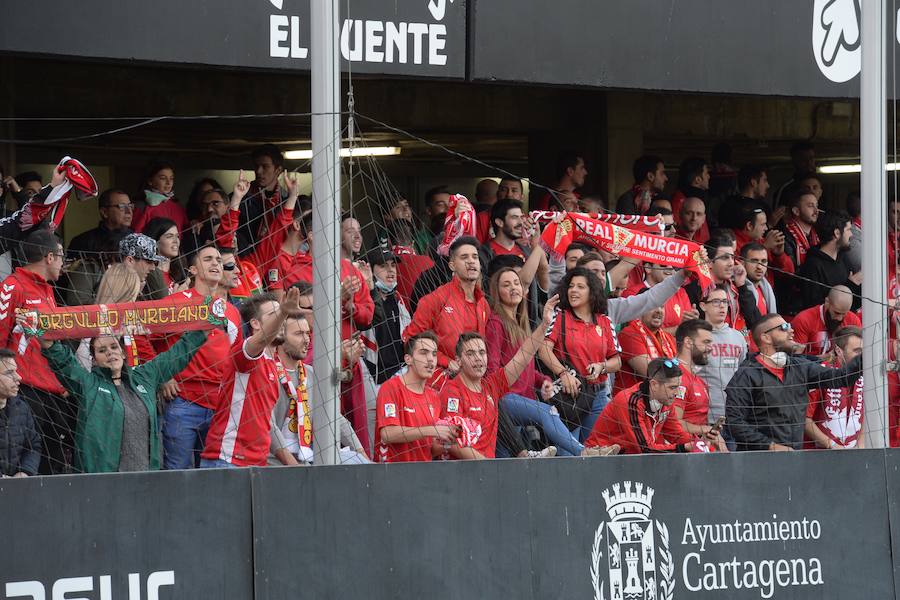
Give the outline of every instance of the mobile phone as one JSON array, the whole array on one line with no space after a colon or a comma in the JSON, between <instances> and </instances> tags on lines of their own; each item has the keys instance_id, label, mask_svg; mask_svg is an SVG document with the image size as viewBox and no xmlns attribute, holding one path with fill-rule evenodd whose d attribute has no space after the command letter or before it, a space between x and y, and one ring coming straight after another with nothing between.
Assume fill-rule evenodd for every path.
<instances>
[{"instance_id":1,"label":"mobile phone","mask_svg":"<svg viewBox=\"0 0 900 600\"><path fill-rule=\"evenodd\" d=\"M724 415L719 417L713 425L710 433L718 435L723 427L726 420L726 418Z\"/></svg>"}]
</instances>

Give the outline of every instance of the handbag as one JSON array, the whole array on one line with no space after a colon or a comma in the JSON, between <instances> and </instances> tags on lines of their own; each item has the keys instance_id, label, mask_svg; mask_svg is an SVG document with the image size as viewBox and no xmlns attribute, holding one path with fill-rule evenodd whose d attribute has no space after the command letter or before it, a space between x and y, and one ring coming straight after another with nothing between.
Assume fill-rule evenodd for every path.
<instances>
[{"instance_id":1,"label":"handbag","mask_svg":"<svg viewBox=\"0 0 900 600\"><path fill-rule=\"evenodd\" d=\"M564 357L559 360L567 370L574 373L580 384L579 392L573 396L561 390L550 399L548 403L557 408L560 418L571 431L580 426L583 420L590 412L595 398L602 386L598 384L589 384L586 380L572 365L571 357L566 344L566 311L561 312L561 343Z\"/></svg>"}]
</instances>

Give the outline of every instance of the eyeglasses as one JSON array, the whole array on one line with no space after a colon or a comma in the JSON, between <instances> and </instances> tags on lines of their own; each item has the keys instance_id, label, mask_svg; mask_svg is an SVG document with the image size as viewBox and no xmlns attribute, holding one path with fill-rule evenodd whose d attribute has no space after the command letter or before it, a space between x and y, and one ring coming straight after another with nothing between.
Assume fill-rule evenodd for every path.
<instances>
[{"instance_id":1,"label":"eyeglasses","mask_svg":"<svg viewBox=\"0 0 900 600\"><path fill-rule=\"evenodd\" d=\"M792 327L789 323L784 322L763 332L764 333L769 333L776 330L780 330L784 332L791 331Z\"/></svg>"},{"instance_id":2,"label":"eyeglasses","mask_svg":"<svg viewBox=\"0 0 900 600\"><path fill-rule=\"evenodd\" d=\"M123 203L119 204L111 204L104 206L107 208L116 208L124 212L127 211L133 211L136 206L132 203Z\"/></svg>"},{"instance_id":3,"label":"eyeglasses","mask_svg":"<svg viewBox=\"0 0 900 600\"><path fill-rule=\"evenodd\" d=\"M710 304L714 306L724 306L728 304L728 301L725 299L707 299L709 300L702 301L706 304Z\"/></svg>"},{"instance_id":4,"label":"eyeglasses","mask_svg":"<svg viewBox=\"0 0 900 600\"><path fill-rule=\"evenodd\" d=\"M203 203L205 207L206 206L210 206L216 208L217 208L225 204L225 202L220 200L214 200L209 202Z\"/></svg>"},{"instance_id":5,"label":"eyeglasses","mask_svg":"<svg viewBox=\"0 0 900 600\"><path fill-rule=\"evenodd\" d=\"M225 271L233 271L237 268L237 263L235 262L231 262L227 263L224 263L222 266Z\"/></svg>"},{"instance_id":6,"label":"eyeglasses","mask_svg":"<svg viewBox=\"0 0 900 600\"><path fill-rule=\"evenodd\" d=\"M675 230L675 227L677 227L673 224L666 224L664 228L665 231L670 231Z\"/></svg>"},{"instance_id":7,"label":"eyeglasses","mask_svg":"<svg viewBox=\"0 0 900 600\"><path fill-rule=\"evenodd\" d=\"M672 359L667 359L663 361L663 363L667 368L671 368L678 367L680 363L678 359L676 358L670 358Z\"/></svg>"}]
</instances>

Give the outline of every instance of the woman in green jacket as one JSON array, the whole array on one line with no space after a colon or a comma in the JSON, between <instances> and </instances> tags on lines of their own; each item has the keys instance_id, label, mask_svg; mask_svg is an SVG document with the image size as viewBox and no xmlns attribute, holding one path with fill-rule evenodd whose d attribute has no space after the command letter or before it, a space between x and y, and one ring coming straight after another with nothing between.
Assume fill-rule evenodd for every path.
<instances>
[{"instance_id":1,"label":"woman in green jacket","mask_svg":"<svg viewBox=\"0 0 900 600\"><path fill-rule=\"evenodd\" d=\"M42 352L62 384L70 393L79 407L75 439L77 468L86 473L151 470L161 469L161 451L157 412L157 389L185 368L207 337L205 331L188 331L168 350L149 362L133 368L124 365L124 353L117 337L103 336L91 339L90 350L95 366L91 371L85 370L65 344L41 340Z\"/></svg>"}]
</instances>

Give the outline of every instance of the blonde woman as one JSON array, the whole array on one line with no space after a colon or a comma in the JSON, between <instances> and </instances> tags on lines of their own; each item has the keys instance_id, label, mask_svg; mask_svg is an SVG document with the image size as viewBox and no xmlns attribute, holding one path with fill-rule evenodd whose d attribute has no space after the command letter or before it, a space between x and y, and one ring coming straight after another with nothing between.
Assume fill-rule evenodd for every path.
<instances>
[{"instance_id":1,"label":"blonde woman","mask_svg":"<svg viewBox=\"0 0 900 600\"><path fill-rule=\"evenodd\" d=\"M99 284L95 304L116 304L136 301L141 288L140 278L135 271L129 268L124 263L116 263L109 267L103 276ZM125 362L127 366L133 367L144 361L140 360L141 353L138 349L133 336L127 335L122 339L123 345ZM81 342L76 353L79 364L89 371L93 365L93 359L89 346L90 339L84 338ZM140 336L142 345L146 344L149 349L149 343L144 336Z\"/></svg>"}]
</instances>

